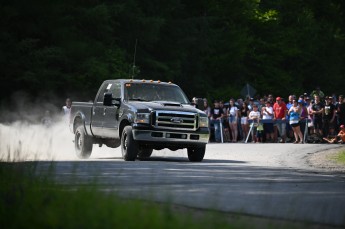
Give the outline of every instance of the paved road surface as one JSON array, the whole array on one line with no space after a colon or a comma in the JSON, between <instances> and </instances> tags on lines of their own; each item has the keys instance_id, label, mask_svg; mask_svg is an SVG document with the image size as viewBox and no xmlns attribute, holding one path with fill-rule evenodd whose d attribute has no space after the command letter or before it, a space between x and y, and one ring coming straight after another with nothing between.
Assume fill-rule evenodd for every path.
<instances>
[{"instance_id":1,"label":"paved road surface","mask_svg":"<svg viewBox=\"0 0 345 229\"><path fill-rule=\"evenodd\" d=\"M306 163L306 157L311 153L319 152L341 146L337 145L315 144L237 144L208 144L205 159L200 163L190 163L187 159L186 150L172 151L166 150L154 152L152 157L146 161L124 162L121 158L119 149L100 148L96 147L92 156L89 160L76 160L74 155L54 155L57 161L56 172L59 182L75 185L82 183L97 182L104 191L117 192L121 196L149 199L205 209L214 209L226 212L232 212L297 221L318 223L328 225L345 226L345 174L317 171ZM42 168L46 168L49 163L41 163Z\"/></svg>"}]
</instances>

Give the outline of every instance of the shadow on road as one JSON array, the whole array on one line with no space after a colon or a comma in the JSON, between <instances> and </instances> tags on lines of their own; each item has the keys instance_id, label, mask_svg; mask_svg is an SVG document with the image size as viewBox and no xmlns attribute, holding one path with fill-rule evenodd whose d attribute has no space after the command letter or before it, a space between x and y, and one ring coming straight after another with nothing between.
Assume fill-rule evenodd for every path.
<instances>
[{"instance_id":1,"label":"shadow on road","mask_svg":"<svg viewBox=\"0 0 345 229\"><path fill-rule=\"evenodd\" d=\"M183 157L160 157L154 156L156 157L152 157L143 159L138 159L135 161L156 162L173 162L192 163L196 163L194 162L190 162L187 158ZM220 159L222 160L214 159L205 159L201 162L198 163L224 163L243 164L248 162L236 160L228 160ZM123 160L123 158L121 157L102 157L100 158L94 158L92 159L101 160Z\"/></svg>"}]
</instances>

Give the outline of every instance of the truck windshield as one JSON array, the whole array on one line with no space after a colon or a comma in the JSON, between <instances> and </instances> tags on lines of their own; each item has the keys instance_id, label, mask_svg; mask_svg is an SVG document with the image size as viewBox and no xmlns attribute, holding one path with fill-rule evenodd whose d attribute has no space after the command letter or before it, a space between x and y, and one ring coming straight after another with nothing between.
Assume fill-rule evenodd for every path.
<instances>
[{"instance_id":1,"label":"truck windshield","mask_svg":"<svg viewBox=\"0 0 345 229\"><path fill-rule=\"evenodd\" d=\"M125 100L130 101L166 101L177 102L183 104L188 104L189 102L188 98L187 98L182 90L178 86L172 85L155 84L143 83L125 83Z\"/></svg>"}]
</instances>

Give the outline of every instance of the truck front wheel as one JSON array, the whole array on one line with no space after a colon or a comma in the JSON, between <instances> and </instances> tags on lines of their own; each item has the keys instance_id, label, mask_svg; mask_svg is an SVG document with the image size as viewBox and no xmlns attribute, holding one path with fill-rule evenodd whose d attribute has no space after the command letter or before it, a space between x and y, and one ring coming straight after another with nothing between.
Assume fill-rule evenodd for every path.
<instances>
[{"instance_id":1,"label":"truck front wheel","mask_svg":"<svg viewBox=\"0 0 345 229\"><path fill-rule=\"evenodd\" d=\"M203 159L205 154L206 146L204 145L205 146L197 147L193 147L187 148L188 158L191 162L201 162Z\"/></svg>"},{"instance_id":2,"label":"truck front wheel","mask_svg":"<svg viewBox=\"0 0 345 229\"><path fill-rule=\"evenodd\" d=\"M138 155L139 149L137 142L133 139L132 127L130 126L126 126L123 130L121 138L121 148L123 159L126 161L134 161Z\"/></svg>"},{"instance_id":3,"label":"truck front wheel","mask_svg":"<svg viewBox=\"0 0 345 229\"><path fill-rule=\"evenodd\" d=\"M85 130L83 126L78 126L75 133L75 147L76 153L78 158L86 159L90 157L92 151L93 145L93 143L92 138L85 133Z\"/></svg>"}]
</instances>

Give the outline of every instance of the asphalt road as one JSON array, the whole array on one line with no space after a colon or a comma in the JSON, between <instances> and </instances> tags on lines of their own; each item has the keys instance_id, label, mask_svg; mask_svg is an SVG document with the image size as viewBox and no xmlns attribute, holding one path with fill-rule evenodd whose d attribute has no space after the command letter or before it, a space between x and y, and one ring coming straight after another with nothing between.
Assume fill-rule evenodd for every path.
<instances>
[{"instance_id":1,"label":"asphalt road","mask_svg":"<svg viewBox=\"0 0 345 229\"><path fill-rule=\"evenodd\" d=\"M313 144L261 144L225 143L223 144L208 144L205 159L200 163L192 163L188 161L186 150L173 151L165 150L154 152L151 158L146 161L125 162L121 158L119 149L100 148L96 147L90 159L86 160L77 160L74 155L68 154L55 155L56 165L56 178L59 182L70 185L89 184L97 183L101 190L113 192L125 197L147 199L162 202L167 202L202 209L214 209L219 211L279 219L312 223L331 226L345 226L345 173L329 173L315 170L306 163L306 157L312 153L317 153L340 146L339 145ZM43 162L39 164L43 170L50 164Z\"/></svg>"}]
</instances>

